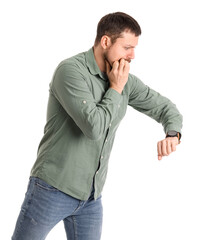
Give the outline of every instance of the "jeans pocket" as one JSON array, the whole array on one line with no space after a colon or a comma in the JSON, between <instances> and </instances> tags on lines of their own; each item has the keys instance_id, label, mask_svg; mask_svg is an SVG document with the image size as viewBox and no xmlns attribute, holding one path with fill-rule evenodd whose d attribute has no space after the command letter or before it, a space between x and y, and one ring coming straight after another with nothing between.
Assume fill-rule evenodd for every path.
<instances>
[{"instance_id":1,"label":"jeans pocket","mask_svg":"<svg viewBox=\"0 0 197 240\"><path fill-rule=\"evenodd\" d=\"M39 188L43 189L43 190L59 192L60 191L56 188L48 184L44 181L38 178L37 178L35 182L35 185Z\"/></svg>"},{"instance_id":2,"label":"jeans pocket","mask_svg":"<svg viewBox=\"0 0 197 240\"><path fill-rule=\"evenodd\" d=\"M23 202L21 206L21 213L24 214L27 212L32 202L33 197L34 193L34 179L30 178L28 183L27 190L25 194L25 197Z\"/></svg>"}]
</instances>

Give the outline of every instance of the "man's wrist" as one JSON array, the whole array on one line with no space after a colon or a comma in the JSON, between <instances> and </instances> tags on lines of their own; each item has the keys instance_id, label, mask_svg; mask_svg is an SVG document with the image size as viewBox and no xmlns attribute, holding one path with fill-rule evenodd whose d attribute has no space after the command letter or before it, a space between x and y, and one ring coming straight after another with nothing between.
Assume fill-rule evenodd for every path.
<instances>
[{"instance_id":1,"label":"man's wrist","mask_svg":"<svg viewBox=\"0 0 197 240\"><path fill-rule=\"evenodd\" d=\"M180 144L181 134L179 132L172 130L171 130L167 132L166 137L166 138L171 137L177 137Z\"/></svg>"},{"instance_id":2,"label":"man's wrist","mask_svg":"<svg viewBox=\"0 0 197 240\"><path fill-rule=\"evenodd\" d=\"M112 86L109 87L115 90L120 94L121 94L123 89L120 89L116 87Z\"/></svg>"}]
</instances>

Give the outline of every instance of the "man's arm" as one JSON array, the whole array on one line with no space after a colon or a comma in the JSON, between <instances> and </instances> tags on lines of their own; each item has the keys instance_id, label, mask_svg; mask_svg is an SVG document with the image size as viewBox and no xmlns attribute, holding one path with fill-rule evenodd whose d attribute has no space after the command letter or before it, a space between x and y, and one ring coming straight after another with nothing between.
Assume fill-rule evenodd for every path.
<instances>
[{"instance_id":1,"label":"man's arm","mask_svg":"<svg viewBox=\"0 0 197 240\"><path fill-rule=\"evenodd\" d=\"M106 91L102 99L99 103L96 103L83 75L80 72L79 68L73 63L68 62L63 64L58 67L55 73L52 81L50 85L50 90L66 111L75 122L84 134L88 137L93 140L98 140L105 132L109 128L110 124L117 115L118 111L118 105L120 101L121 96L118 92L111 88Z\"/></svg>"},{"instance_id":2,"label":"man's arm","mask_svg":"<svg viewBox=\"0 0 197 240\"><path fill-rule=\"evenodd\" d=\"M182 116L178 110L175 104L174 104L167 98L161 95L147 86L140 80L134 75L130 75L130 95L128 104L137 110L147 115L163 125L164 131L166 135L170 130L174 130L181 133L182 123ZM177 137L173 138L166 138L158 143L157 150L158 148L158 159L161 160L163 156L167 156L172 152L176 150L176 146L179 142Z\"/></svg>"}]
</instances>

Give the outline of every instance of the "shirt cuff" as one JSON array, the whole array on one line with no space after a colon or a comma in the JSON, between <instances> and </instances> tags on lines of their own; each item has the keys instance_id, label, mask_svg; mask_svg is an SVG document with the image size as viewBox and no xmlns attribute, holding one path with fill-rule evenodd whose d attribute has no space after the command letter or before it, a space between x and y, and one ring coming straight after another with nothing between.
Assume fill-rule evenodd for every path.
<instances>
[{"instance_id":1,"label":"shirt cuff","mask_svg":"<svg viewBox=\"0 0 197 240\"><path fill-rule=\"evenodd\" d=\"M121 98L121 94L119 93L115 90L111 88L110 88L106 91L105 96L105 98L111 99L113 103L118 104L120 103Z\"/></svg>"}]
</instances>

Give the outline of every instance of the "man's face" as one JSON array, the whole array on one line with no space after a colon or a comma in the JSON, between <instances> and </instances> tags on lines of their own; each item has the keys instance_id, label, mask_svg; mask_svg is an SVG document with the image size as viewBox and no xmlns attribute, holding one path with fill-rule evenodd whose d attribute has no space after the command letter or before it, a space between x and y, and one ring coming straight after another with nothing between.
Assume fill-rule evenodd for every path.
<instances>
[{"instance_id":1,"label":"man's face","mask_svg":"<svg viewBox=\"0 0 197 240\"><path fill-rule=\"evenodd\" d=\"M134 34L130 32L123 32L122 35L122 37L116 39L115 43L111 44L107 48L104 53L104 59L108 61L111 66L112 66L114 61L118 61L123 58L129 62L132 60L130 59L134 59L135 55L134 50L136 46L138 43L138 38L140 37L136 37L135 34Z\"/></svg>"}]
</instances>

